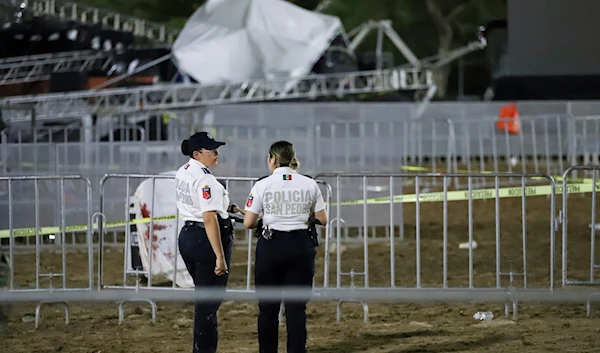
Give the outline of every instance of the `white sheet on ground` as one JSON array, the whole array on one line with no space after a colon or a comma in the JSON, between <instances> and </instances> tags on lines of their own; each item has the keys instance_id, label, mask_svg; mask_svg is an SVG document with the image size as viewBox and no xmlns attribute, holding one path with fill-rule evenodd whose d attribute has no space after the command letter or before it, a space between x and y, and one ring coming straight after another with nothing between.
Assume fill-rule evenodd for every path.
<instances>
[{"instance_id":1,"label":"white sheet on ground","mask_svg":"<svg viewBox=\"0 0 600 353\"><path fill-rule=\"evenodd\" d=\"M144 270L148 272L149 266L150 233L152 235L152 266L153 281L157 281L153 276L163 276L169 280L174 281L178 287L193 287L193 281L187 270L179 251L177 241L179 233L184 224L181 220L172 219L168 220L155 221L153 225L153 231L150 232L151 227L150 223L137 224L140 259ZM152 191L153 187L151 179L147 179L140 184L133 196L133 208L136 215L136 219L148 217L172 216L176 214L175 179L156 179L154 188L155 192L154 201L154 207L152 207ZM175 171L163 174L174 175Z\"/></svg>"}]
</instances>

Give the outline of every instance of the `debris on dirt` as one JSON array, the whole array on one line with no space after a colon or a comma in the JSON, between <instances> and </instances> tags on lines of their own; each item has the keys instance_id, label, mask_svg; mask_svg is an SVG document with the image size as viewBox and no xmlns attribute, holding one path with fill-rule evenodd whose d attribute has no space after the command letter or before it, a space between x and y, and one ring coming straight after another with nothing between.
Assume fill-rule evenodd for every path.
<instances>
[{"instance_id":1,"label":"debris on dirt","mask_svg":"<svg viewBox=\"0 0 600 353\"><path fill-rule=\"evenodd\" d=\"M515 321L507 319L497 319L493 320L484 320L473 325L473 327L482 327L480 328L496 327L510 325L515 325L516 323Z\"/></svg>"},{"instance_id":2,"label":"debris on dirt","mask_svg":"<svg viewBox=\"0 0 600 353\"><path fill-rule=\"evenodd\" d=\"M193 327L193 320L189 318L177 318L179 319L175 319L174 322L173 328L177 329L184 328L189 328Z\"/></svg>"},{"instance_id":3,"label":"debris on dirt","mask_svg":"<svg viewBox=\"0 0 600 353\"><path fill-rule=\"evenodd\" d=\"M462 242L464 243L460 243L458 247L460 249L469 249L469 242ZM477 243L476 241L472 241L472 248L475 249L477 248Z\"/></svg>"},{"instance_id":4,"label":"debris on dirt","mask_svg":"<svg viewBox=\"0 0 600 353\"><path fill-rule=\"evenodd\" d=\"M425 322L412 321L408 324L410 325L422 327L427 328L431 328L434 326L430 324Z\"/></svg>"},{"instance_id":5,"label":"debris on dirt","mask_svg":"<svg viewBox=\"0 0 600 353\"><path fill-rule=\"evenodd\" d=\"M334 242L333 241L329 248L329 253L332 254L336 253L337 244ZM340 253L344 253L347 249L347 246L343 245L341 245L340 249Z\"/></svg>"},{"instance_id":6,"label":"debris on dirt","mask_svg":"<svg viewBox=\"0 0 600 353\"><path fill-rule=\"evenodd\" d=\"M26 314L22 316L22 322L26 323L30 323L35 321L35 315L31 314Z\"/></svg>"},{"instance_id":7,"label":"debris on dirt","mask_svg":"<svg viewBox=\"0 0 600 353\"><path fill-rule=\"evenodd\" d=\"M235 316L248 314L252 314L253 313L249 310L245 309L241 310L229 310L227 311L227 315L231 315Z\"/></svg>"}]
</instances>

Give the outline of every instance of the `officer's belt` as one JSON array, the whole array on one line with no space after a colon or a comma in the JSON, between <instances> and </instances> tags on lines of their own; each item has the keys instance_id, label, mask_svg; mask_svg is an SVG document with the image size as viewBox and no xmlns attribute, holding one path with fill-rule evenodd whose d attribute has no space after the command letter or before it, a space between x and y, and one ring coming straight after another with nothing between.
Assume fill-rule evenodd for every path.
<instances>
[{"instance_id":1,"label":"officer's belt","mask_svg":"<svg viewBox=\"0 0 600 353\"><path fill-rule=\"evenodd\" d=\"M271 228L274 234L275 233L291 234L298 233L308 233L309 229L304 229L286 230L278 230Z\"/></svg>"},{"instance_id":2,"label":"officer's belt","mask_svg":"<svg viewBox=\"0 0 600 353\"><path fill-rule=\"evenodd\" d=\"M185 226L190 227L196 227L205 228L204 222L192 221L185 221Z\"/></svg>"},{"instance_id":3,"label":"officer's belt","mask_svg":"<svg viewBox=\"0 0 600 353\"><path fill-rule=\"evenodd\" d=\"M185 221L185 226L190 227L196 227L205 228L205 226L204 222L192 221ZM224 222L231 222L231 220L229 218L225 219L220 218L218 223L220 227L223 227L225 225Z\"/></svg>"}]
</instances>

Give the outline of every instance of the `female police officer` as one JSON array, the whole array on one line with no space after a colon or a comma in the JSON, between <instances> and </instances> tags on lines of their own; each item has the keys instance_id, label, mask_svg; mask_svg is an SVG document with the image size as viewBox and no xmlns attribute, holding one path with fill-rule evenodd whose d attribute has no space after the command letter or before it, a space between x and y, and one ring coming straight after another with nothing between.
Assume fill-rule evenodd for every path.
<instances>
[{"instance_id":1,"label":"female police officer","mask_svg":"<svg viewBox=\"0 0 600 353\"><path fill-rule=\"evenodd\" d=\"M228 193L223 186L212 174L208 168L218 164L218 148L226 143L217 141L207 132L198 132L181 144L181 152L191 158L176 172L176 186L177 206L184 224L179 236L179 249L188 271L193 279L196 288L208 287L225 291L227 280L233 242L233 233L231 221L228 214L229 202ZM196 302L195 308L193 353L216 352L218 337L217 312L222 300Z\"/></svg>"},{"instance_id":2,"label":"female police officer","mask_svg":"<svg viewBox=\"0 0 600 353\"><path fill-rule=\"evenodd\" d=\"M258 335L260 353L276 353L278 345L278 316L281 300L272 301L260 299L260 289L265 287L290 286L311 289L314 273L315 245L308 230L308 218L314 211L314 217L322 224L327 224L327 216L322 195L316 182L312 179L297 173L299 164L292 144L286 141L280 141L271 145L267 161L271 175L258 181L252 189L245 206L244 227L256 229L259 216L262 212L263 229L256 230L262 235L257 243L255 266L255 283L259 301ZM287 328L287 353L306 353L306 300L284 300Z\"/></svg>"}]
</instances>

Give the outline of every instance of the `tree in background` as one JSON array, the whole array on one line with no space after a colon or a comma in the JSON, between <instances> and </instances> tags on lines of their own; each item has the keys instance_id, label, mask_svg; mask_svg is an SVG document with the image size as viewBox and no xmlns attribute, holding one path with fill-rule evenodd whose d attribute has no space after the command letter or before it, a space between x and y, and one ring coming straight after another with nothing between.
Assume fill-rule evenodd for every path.
<instances>
[{"instance_id":1,"label":"tree in background","mask_svg":"<svg viewBox=\"0 0 600 353\"><path fill-rule=\"evenodd\" d=\"M438 36L437 54L442 55L459 46L464 45L469 41L474 39L473 36L478 26L486 23L491 20L506 17L506 0L500 0L496 1L490 0L426 0L426 4L429 16L435 25ZM438 94L441 98L446 96L449 75L451 66L447 65L439 68L435 74L435 80L438 87Z\"/></svg>"},{"instance_id":2,"label":"tree in background","mask_svg":"<svg viewBox=\"0 0 600 353\"><path fill-rule=\"evenodd\" d=\"M506 17L506 0L379 0L375 1L353 0L331 0L329 6L324 12L341 18L347 31L370 19L376 20L391 19L394 28L413 51L417 57L423 58L435 55L443 55L476 39L476 33L478 26L484 24L493 19L501 19ZM435 74L435 80L438 87L438 97L446 97L450 72L452 67L455 63L439 68ZM375 39L372 35L369 40L365 40L363 49L368 48L375 48ZM388 51L397 52L390 42L383 46ZM295 0L300 6L305 1L315 2L314 0ZM405 62L395 62L400 64Z\"/></svg>"}]
</instances>

